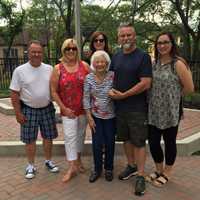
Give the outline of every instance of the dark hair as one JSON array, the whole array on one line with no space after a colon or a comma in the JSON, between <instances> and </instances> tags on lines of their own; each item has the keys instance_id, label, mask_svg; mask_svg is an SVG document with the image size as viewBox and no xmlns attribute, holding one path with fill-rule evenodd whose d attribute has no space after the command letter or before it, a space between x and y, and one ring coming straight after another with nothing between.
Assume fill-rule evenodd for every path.
<instances>
[{"instance_id":1,"label":"dark hair","mask_svg":"<svg viewBox=\"0 0 200 200\"><path fill-rule=\"evenodd\" d=\"M109 55L110 53L110 52L108 44L108 39L104 32L100 31L97 31L93 32L93 33L90 38L90 44L91 56L96 50L94 46L94 40L100 35L102 35L105 41L105 48L103 50L107 52Z\"/></svg>"},{"instance_id":2,"label":"dark hair","mask_svg":"<svg viewBox=\"0 0 200 200\"><path fill-rule=\"evenodd\" d=\"M167 35L169 38L172 45L171 49L170 54L172 58L176 58L179 57L179 53L178 50L177 45L173 36L170 32L163 32L159 34L156 38L154 46L154 52L155 60L156 64L159 58L159 54L157 48L157 42L160 36L165 35Z\"/></svg>"},{"instance_id":3,"label":"dark hair","mask_svg":"<svg viewBox=\"0 0 200 200\"><path fill-rule=\"evenodd\" d=\"M28 49L31 45L32 44L37 44L41 46L42 47L43 47L43 43L42 45L41 41L37 40L30 40L28 44Z\"/></svg>"}]
</instances>

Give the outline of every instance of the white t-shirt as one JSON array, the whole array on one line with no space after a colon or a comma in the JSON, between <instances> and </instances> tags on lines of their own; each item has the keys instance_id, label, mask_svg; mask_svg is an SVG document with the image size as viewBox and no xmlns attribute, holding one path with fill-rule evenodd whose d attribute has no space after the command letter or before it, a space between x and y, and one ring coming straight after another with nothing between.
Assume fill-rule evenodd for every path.
<instances>
[{"instance_id":1,"label":"white t-shirt","mask_svg":"<svg viewBox=\"0 0 200 200\"><path fill-rule=\"evenodd\" d=\"M20 92L20 99L27 105L33 108L40 108L44 107L48 105L50 101L50 77L53 69L52 66L43 63L38 67L34 67L28 62L16 68L13 73L12 79L10 85L10 89L16 91Z\"/></svg>"}]
</instances>

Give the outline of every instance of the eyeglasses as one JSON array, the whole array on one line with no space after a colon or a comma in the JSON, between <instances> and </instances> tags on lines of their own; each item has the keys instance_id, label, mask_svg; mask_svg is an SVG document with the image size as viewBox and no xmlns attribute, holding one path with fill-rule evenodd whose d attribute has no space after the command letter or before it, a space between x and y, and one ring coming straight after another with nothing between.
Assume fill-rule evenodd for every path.
<instances>
[{"instance_id":1,"label":"eyeglasses","mask_svg":"<svg viewBox=\"0 0 200 200\"><path fill-rule=\"evenodd\" d=\"M159 46L163 45L167 45L171 43L171 41L162 41L155 43Z\"/></svg>"},{"instance_id":2,"label":"eyeglasses","mask_svg":"<svg viewBox=\"0 0 200 200\"><path fill-rule=\"evenodd\" d=\"M73 51L77 51L77 47L68 47L64 48L64 51L68 51L72 50Z\"/></svg>"},{"instance_id":3,"label":"eyeglasses","mask_svg":"<svg viewBox=\"0 0 200 200\"><path fill-rule=\"evenodd\" d=\"M94 42L97 43L98 42L102 43L106 40L102 39L95 39Z\"/></svg>"}]
</instances>

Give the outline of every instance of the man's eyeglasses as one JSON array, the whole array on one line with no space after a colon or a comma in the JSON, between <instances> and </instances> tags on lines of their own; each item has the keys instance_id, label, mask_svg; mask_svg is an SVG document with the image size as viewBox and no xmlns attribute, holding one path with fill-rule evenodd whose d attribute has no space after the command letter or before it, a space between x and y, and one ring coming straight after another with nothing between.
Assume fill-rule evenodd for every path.
<instances>
[{"instance_id":1,"label":"man's eyeglasses","mask_svg":"<svg viewBox=\"0 0 200 200\"><path fill-rule=\"evenodd\" d=\"M159 46L163 45L167 45L171 43L171 41L162 41L155 43Z\"/></svg>"},{"instance_id":2,"label":"man's eyeglasses","mask_svg":"<svg viewBox=\"0 0 200 200\"><path fill-rule=\"evenodd\" d=\"M68 47L64 48L64 51L68 51L72 50L73 51L77 51L77 47Z\"/></svg>"},{"instance_id":3,"label":"man's eyeglasses","mask_svg":"<svg viewBox=\"0 0 200 200\"><path fill-rule=\"evenodd\" d=\"M106 40L102 39L95 39L94 42L97 43L98 42L102 43Z\"/></svg>"}]
</instances>

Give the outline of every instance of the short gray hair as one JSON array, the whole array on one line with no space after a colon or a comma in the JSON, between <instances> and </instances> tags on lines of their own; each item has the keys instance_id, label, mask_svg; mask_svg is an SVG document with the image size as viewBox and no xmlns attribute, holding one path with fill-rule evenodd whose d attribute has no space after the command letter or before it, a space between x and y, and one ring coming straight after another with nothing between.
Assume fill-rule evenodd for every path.
<instances>
[{"instance_id":1,"label":"short gray hair","mask_svg":"<svg viewBox=\"0 0 200 200\"><path fill-rule=\"evenodd\" d=\"M93 66L93 63L95 59L102 56L106 59L107 63L107 70L108 72L111 62L111 60L109 55L106 51L102 50L99 50L95 51L92 55L91 59L91 63L90 67L92 71L96 71L95 70Z\"/></svg>"},{"instance_id":2,"label":"short gray hair","mask_svg":"<svg viewBox=\"0 0 200 200\"><path fill-rule=\"evenodd\" d=\"M131 27L135 33L135 29L134 26L129 22L123 22L121 23L120 23L117 29L118 34L120 32L118 31L122 28Z\"/></svg>"}]
</instances>

